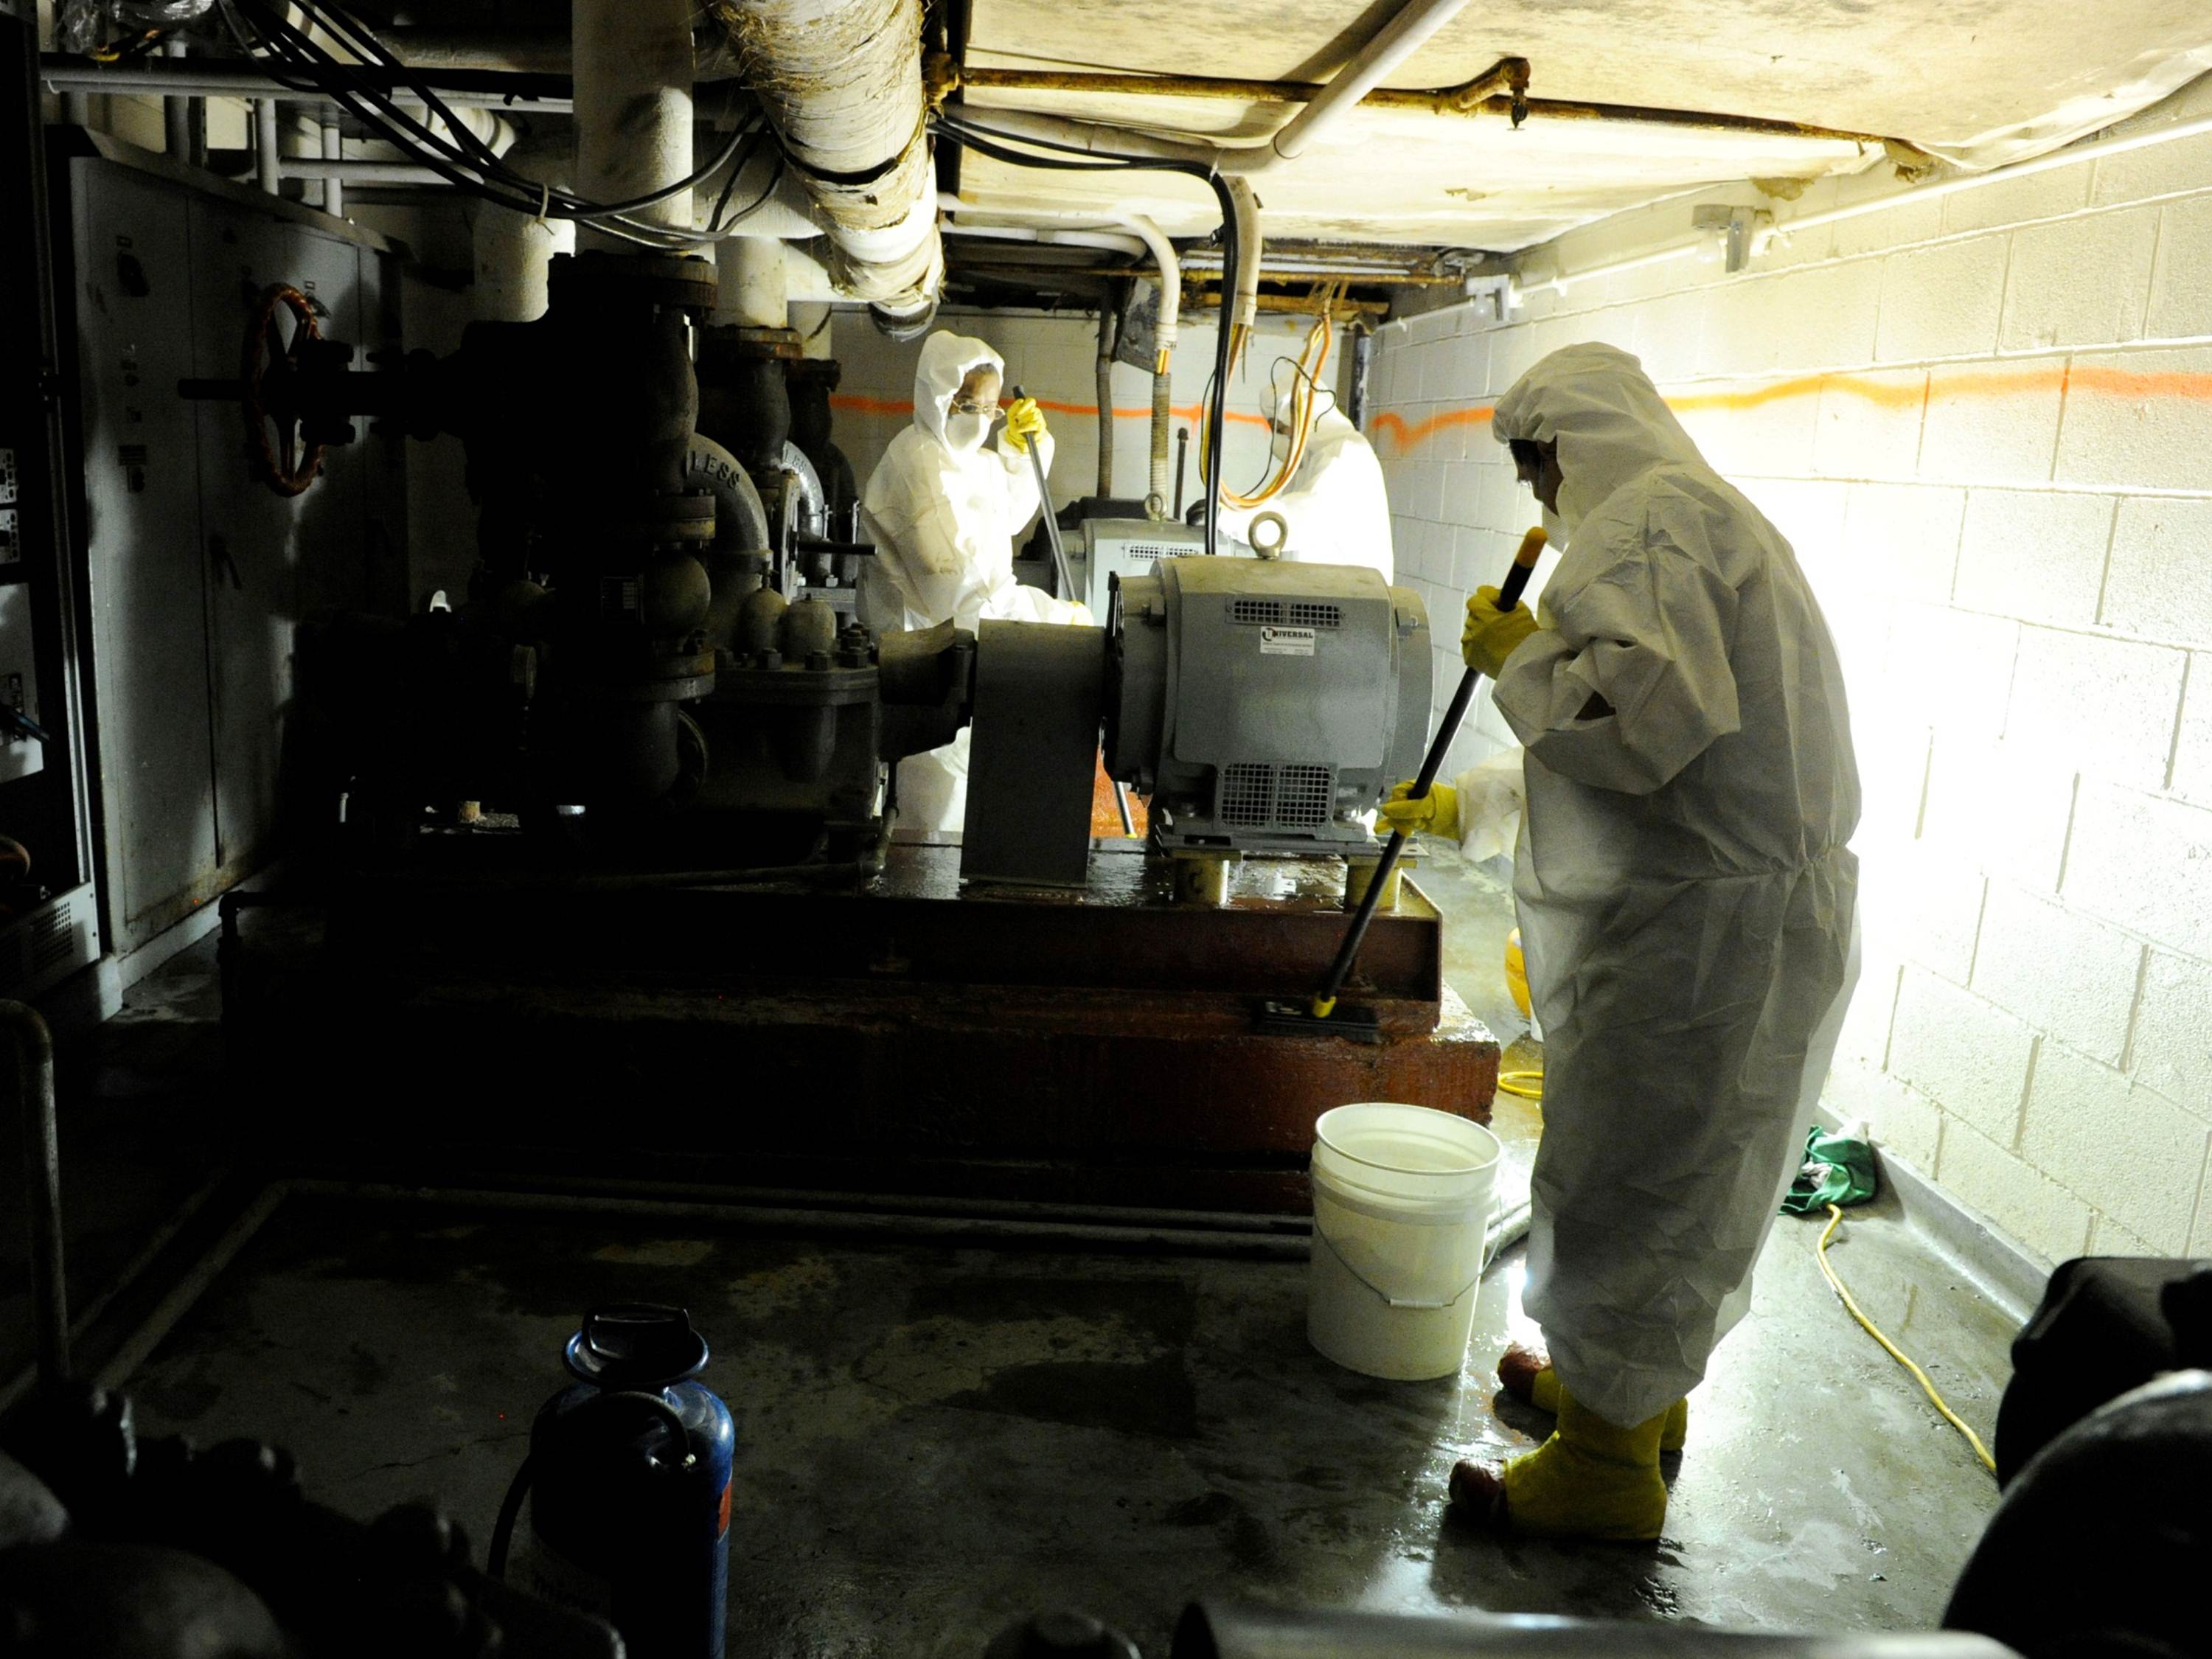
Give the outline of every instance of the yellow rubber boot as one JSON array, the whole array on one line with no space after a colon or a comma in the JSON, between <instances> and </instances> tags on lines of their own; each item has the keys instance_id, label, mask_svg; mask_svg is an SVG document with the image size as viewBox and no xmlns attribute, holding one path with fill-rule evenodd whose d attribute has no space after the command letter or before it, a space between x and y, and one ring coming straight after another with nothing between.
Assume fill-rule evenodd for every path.
<instances>
[{"instance_id":1,"label":"yellow rubber boot","mask_svg":"<svg viewBox=\"0 0 2212 1659\"><path fill-rule=\"evenodd\" d=\"M1561 1389L1557 1375L1543 1354L1517 1343L1507 1348L1496 1370L1504 1389L1513 1397L1540 1410L1557 1414ZM1660 1445L1662 1454L1680 1454L1686 1440L1687 1401L1679 1401L1666 1413Z\"/></svg>"},{"instance_id":2,"label":"yellow rubber boot","mask_svg":"<svg viewBox=\"0 0 2212 1659\"><path fill-rule=\"evenodd\" d=\"M1659 1468L1659 1440L1665 1419L1663 1413L1633 1428L1623 1428L1596 1416L1561 1389L1558 1428L1543 1446L1502 1468L1465 1461L1455 1467L1450 1481L1451 1500L1463 1510L1514 1533L1534 1536L1620 1542L1646 1542L1660 1537L1668 1497Z\"/></svg>"}]
</instances>

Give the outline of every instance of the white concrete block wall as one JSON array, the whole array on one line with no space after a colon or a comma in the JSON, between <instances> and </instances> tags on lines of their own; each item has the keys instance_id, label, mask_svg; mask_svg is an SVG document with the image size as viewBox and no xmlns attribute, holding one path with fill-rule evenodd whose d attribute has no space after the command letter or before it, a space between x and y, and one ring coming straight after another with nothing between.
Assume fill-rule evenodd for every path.
<instances>
[{"instance_id":1,"label":"white concrete block wall","mask_svg":"<svg viewBox=\"0 0 2212 1659\"><path fill-rule=\"evenodd\" d=\"M1871 180L1840 181L1774 207L1784 234L1735 276L1681 257L1609 272L1601 268L1687 241L1688 204L1664 204L1576 234L1527 260L1525 310L1504 325L1473 307L1411 319L1382 331L1371 432L1390 483L1401 564L1429 584L1439 633L1477 581L1493 581L1535 510L1486 427L1493 402L1545 351L1598 339L1638 352L1705 451L1790 538L1827 611L1848 674L1866 801L1862 823L1866 964L1828 1096L1834 1114L1867 1116L1886 1143L2040 1254L2212 1251L2212 140L2199 137L1888 205L1863 216L1790 234L1789 217L1867 198ZM1453 750L1462 767L1513 743L1486 698ZM1458 665L1439 651L1439 708Z\"/></svg>"}]
</instances>

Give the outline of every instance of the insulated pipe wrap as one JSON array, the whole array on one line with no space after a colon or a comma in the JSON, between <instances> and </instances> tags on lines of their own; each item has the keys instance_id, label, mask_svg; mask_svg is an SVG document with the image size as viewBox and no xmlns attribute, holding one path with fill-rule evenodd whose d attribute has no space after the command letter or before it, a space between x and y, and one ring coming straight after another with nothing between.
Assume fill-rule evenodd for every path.
<instances>
[{"instance_id":1,"label":"insulated pipe wrap","mask_svg":"<svg viewBox=\"0 0 2212 1659\"><path fill-rule=\"evenodd\" d=\"M571 16L576 70L574 87L577 188L588 199L607 202L631 200L678 183L693 172L693 59L690 0L573 0ZM693 227L693 191L685 188L635 212L635 218L687 234ZM587 227L579 238L583 247L629 251L629 243Z\"/></svg>"},{"instance_id":2,"label":"insulated pipe wrap","mask_svg":"<svg viewBox=\"0 0 2212 1659\"><path fill-rule=\"evenodd\" d=\"M899 316L928 308L943 281L943 258L937 232L934 177L924 119L921 0L714 0L710 8L732 34L746 82L761 98L836 249L838 282L849 295Z\"/></svg>"}]
</instances>

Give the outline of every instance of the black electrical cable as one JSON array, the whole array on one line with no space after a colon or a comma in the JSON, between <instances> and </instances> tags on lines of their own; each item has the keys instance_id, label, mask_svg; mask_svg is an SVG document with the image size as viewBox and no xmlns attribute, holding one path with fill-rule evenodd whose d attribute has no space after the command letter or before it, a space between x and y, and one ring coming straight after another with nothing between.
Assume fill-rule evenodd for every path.
<instances>
[{"instance_id":1,"label":"black electrical cable","mask_svg":"<svg viewBox=\"0 0 2212 1659\"><path fill-rule=\"evenodd\" d=\"M240 0L221 0L226 25L249 56L260 52L311 76L301 82L271 71L282 85L327 94L372 130L457 187L514 211L599 223L611 234L650 246L673 251L694 245L698 238L670 228L634 225L622 217L701 185L732 160L763 126L741 127L714 158L684 179L629 200L601 204L526 178L510 168L440 96L350 13L326 0L297 0L303 14L363 58L391 70L437 121L435 127L415 118L385 88L373 84L261 0L242 0L255 16L254 39L248 40L234 8Z\"/></svg>"},{"instance_id":2,"label":"black electrical cable","mask_svg":"<svg viewBox=\"0 0 2212 1659\"><path fill-rule=\"evenodd\" d=\"M613 203L592 203L569 191L553 187L539 200L553 216L588 222L608 220L650 207L702 184L732 161L761 126L740 127L714 158L683 179L635 198ZM356 52L406 76L410 69L366 24L335 0L295 0L309 19L321 21ZM427 82L411 75L408 82L446 125L464 159L471 165L494 171L527 198L532 182L508 169L495 152L447 106ZM555 213L554 201L562 204L562 210Z\"/></svg>"},{"instance_id":3,"label":"black electrical cable","mask_svg":"<svg viewBox=\"0 0 2212 1659\"><path fill-rule=\"evenodd\" d=\"M295 90L318 92L328 96L362 123L459 188L517 211L533 213L544 204L543 196L507 195L487 185L483 179L461 171L446 158L460 155L453 145L402 111L381 88L371 87L281 18L272 16L255 0L245 0L258 14L254 39L247 40L232 0L221 0L226 23L248 56L266 65L271 58L296 69L315 71L306 79L289 78L272 69L272 78ZM274 22L280 33L272 35L264 25ZM404 137L401 128L412 129L416 138Z\"/></svg>"},{"instance_id":4,"label":"black electrical cable","mask_svg":"<svg viewBox=\"0 0 2212 1659\"><path fill-rule=\"evenodd\" d=\"M723 221L719 205L714 220L710 222L707 234L718 240L766 205L775 192L786 173L787 159L780 148L769 179L754 200Z\"/></svg>"},{"instance_id":5,"label":"black electrical cable","mask_svg":"<svg viewBox=\"0 0 2212 1659\"><path fill-rule=\"evenodd\" d=\"M1223 444L1236 288L1239 277L1235 198L1217 167L1201 161L1115 155L972 125L960 116L942 108L933 118L938 128L957 143L1008 165L1073 172L1136 171L1170 172L1202 179L1214 192L1223 216L1224 270L1212 389L1206 412L1207 453L1218 459L1209 472L1206 497L1205 551L1210 557L1218 549ZM1060 155L1042 156L1009 147L1018 143L1060 152ZM1062 158L1076 156L1097 156L1090 161Z\"/></svg>"}]
</instances>

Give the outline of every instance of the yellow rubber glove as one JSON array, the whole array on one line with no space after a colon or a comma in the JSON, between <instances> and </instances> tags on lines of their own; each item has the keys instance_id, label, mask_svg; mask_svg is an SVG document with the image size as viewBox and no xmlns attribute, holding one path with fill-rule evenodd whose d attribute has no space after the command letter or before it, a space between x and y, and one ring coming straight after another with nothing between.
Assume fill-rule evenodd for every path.
<instances>
[{"instance_id":1,"label":"yellow rubber glove","mask_svg":"<svg viewBox=\"0 0 2212 1659\"><path fill-rule=\"evenodd\" d=\"M1006 434L1009 442L1017 453L1026 452L1033 437L1042 434L1047 429L1045 419L1036 399L1021 397L1014 400L1006 409Z\"/></svg>"},{"instance_id":2,"label":"yellow rubber glove","mask_svg":"<svg viewBox=\"0 0 2212 1659\"><path fill-rule=\"evenodd\" d=\"M1462 641L1463 662L1495 680L1507 659L1540 626L1535 617L1522 604L1505 612L1497 609L1501 590L1494 586L1484 586L1468 602Z\"/></svg>"},{"instance_id":3,"label":"yellow rubber glove","mask_svg":"<svg viewBox=\"0 0 2212 1659\"><path fill-rule=\"evenodd\" d=\"M1396 787L1378 810L1389 828L1407 834L1426 833L1457 840L1461 834L1457 790L1441 783L1432 784L1427 795L1418 801L1409 799L1414 781L1409 781Z\"/></svg>"}]
</instances>

